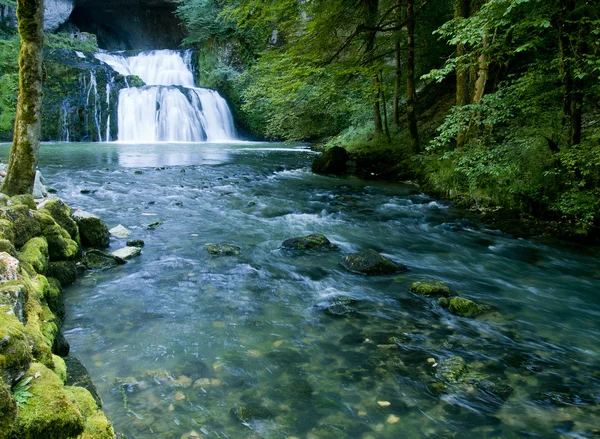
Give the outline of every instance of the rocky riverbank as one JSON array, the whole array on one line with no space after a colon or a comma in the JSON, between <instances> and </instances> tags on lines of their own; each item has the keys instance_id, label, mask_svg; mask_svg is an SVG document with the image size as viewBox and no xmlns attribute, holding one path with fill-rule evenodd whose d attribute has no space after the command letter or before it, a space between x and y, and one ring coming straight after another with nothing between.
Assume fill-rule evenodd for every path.
<instances>
[{"instance_id":1,"label":"rocky riverbank","mask_svg":"<svg viewBox=\"0 0 600 439\"><path fill-rule=\"evenodd\" d=\"M124 262L119 258L93 249L84 254L83 247L107 247L110 239L108 228L99 218L81 211L74 212L59 198L34 199L31 195L18 196L10 198L0 195L0 439L113 439L115 435L113 428L102 412L102 403L84 367L77 359L69 357L69 346L60 331L65 314L61 290L75 281L77 276L86 270L102 268ZM98 263L98 253L104 263Z\"/></svg>"}]
</instances>

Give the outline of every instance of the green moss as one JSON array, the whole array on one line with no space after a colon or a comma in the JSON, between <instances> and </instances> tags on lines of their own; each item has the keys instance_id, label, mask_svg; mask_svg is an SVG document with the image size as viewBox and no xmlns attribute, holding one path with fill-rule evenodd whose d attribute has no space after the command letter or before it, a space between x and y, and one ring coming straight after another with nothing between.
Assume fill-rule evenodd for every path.
<instances>
[{"instance_id":1,"label":"green moss","mask_svg":"<svg viewBox=\"0 0 600 439\"><path fill-rule=\"evenodd\" d=\"M0 381L0 438L6 438L11 432L15 423L17 414L17 407L16 402L12 394L10 387L1 380Z\"/></svg>"},{"instance_id":2,"label":"green moss","mask_svg":"<svg viewBox=\"0 0 600 439\"><path fill-rule=\"evenodd\" d=\"M12 385L27 371L32 361L32 351L29 338L27 337L25 327L5 305L0 305L0 340L3 340L2 349L0 353L0 373L2 378L8 383Z\"/></svg>"},{"instance_id":3,"label":"green moss","mask_svg":"<svg viewBox=\"0 0 600 439\"><path fill-rule=\"evenodd\" d=\"M10 202L7 204L16 205L24 205L33 210L36 210L36 204L34 199L32 195L30 194L25 194L23 195L17 195L10 198Z\"/></svg>"},{"instance_id":4,"label":"green moss","mask_svg":"<svg viewBox=\"0 0 600 439\"><path fill-rule=\"evenodd\" d=\"M73 213L73 218L76 222L79 228L82 245L87 247L96 248L107 248L110 244L110 234L106 225L97 216L81 211L77 211Z\"/></svg>"},{"instance_id":5,"label":"green moss","mask_svg":"<svg viewBox=\"0 0 600 439\"><path fill-rule=\"evenodd\" d=\"M346 269L354 273L370 276L379 275L385 275L408 271L407 267L401 264L399 264L381 255L373 249L366 249L350 255L345 258L342 264Z\"/></svg>"},{"instance_id":6,"label":"green moss","mask_svg":"<svg viewBox=\"0 0 600 439\"><path fill-rule=\"evenodd\" d=\"M240 247L233 244L210 244L205 247L205 250L210 254L214 256L232 256L239 255L241 251Z\"/></svg>"},{"instance_id":7,"label":"green moss","mask_svg":"<svg viewBox=\"0 0 600 439\"><path fill-rule=\"evenodd\" d=\"M48 243L50 260L55 261L74 260L81 256L80 247L78 243L71 239L69 233L58 225L56 224L52 226L44 228L42 232L43 236L47 239Z\"/></svg>"},{"instance_id":8,"label":"green moss","mask_svg":"<svg viewBox=\"0 0 600 439\"><path fill-rule=\"evenodd\" d=\"M16 425L11 439L73 439L84 432L85 420L77 400L69 388L65 388L57 375L40 363L33 363L27 375L34 378L31 382L30 392L33 396L29 398L28 403L19 409Z\"/></svg>"},{"instance_id":9,"label":"green moss","mask_svg":"<svg viewBox=\"0 0 600 439\"><path fill-rule=\"evenodd\" d=\"M135 75L129 75L131 76L127 76L127 82L129 83L130 87L142 87L146 85L143 80L139 77Z\"/></svg>"},{"instance_id":10,"label":"green moss","mask_svg":"<svg viewBox=\"0 0 600 439\"><path fill-rule=\"evenodd\" d=\"M37 237L31 239L24 245L19 253L19 260L30 264L38 274L44 274L47 270L49 261L48 248L48 243L45 237Z\"/></svg>"},{"instance_id":11,"label":"green moss","mask_svg":"<svg viewBox=\"0 0 600 439\"><path fill-rule=\"evenodd\" d=\"M73 284L77 278L77 269L75 263L70 261L63 261L61 262L51 262L47 272L47 276L54 278L58 280L62 287L65 287Z\"/></svg>"},{"instance_id":12,"label":"green moss","mask_svg":"<svg viewBox=\"0 0 600 439\"><path fill-rule=\"evenodd\" d=\"M8 220L12 222L12 227L14 234L13 242L17 248L22 247L29 240L41 234L42 228L41 224L36 218L33 211L28 207L24 205L19 205L17 206L13 206L0 208L0 218Z\"/></svg>"},{"instance_id":13,"label":"green moss","mask_svg":"<svg viewBox=\"0 0 600 439\"><path fill-rule=\"evenodd\" d=\"M50 309L61 322L64 318L64 304L62 298L62 288L59 280L52 278L47 278L48 288L45 294L45 299Z\"/></svg>"},{"instance_id":14,"label":"green moss","mask_svg":"<svg viewBox=\"0 0 600 439\"><path fill-rule=\"evenodd\" d=\"M14 257L17 257L17 252L12 242L6 239L0 239L0 253L7 253Z\"/></svg>"},{"instance_id":15,"label":"green moss","mask_svg":"<svg viewBox=\"0 0 600 439\"><path fill-rule=\"evenodd\" d=\"M71 217L71 210L69 206L60 199L53 199L44 203L40 211L49 215L55 220L55 222L68 232L70 238L79 243L79 232L77 224Z\"/></svg>"},{"instance_id":16,"label":"green moss","mask_svg":"<svg viewBox=\"0 0 600 439\"><path fill-rule=\"evenodd\" d=\"M66 388L73 396L74 399L79 407L80 413L86 418L92 417L98 410L99 408L96 402L92 396L89 391L84 388L76 386L70 386ZM66 374L66 368L65 371Z\"/></svg>"},{"instance_id":17,"label":"green moss","mask_svg":"<svg viewBox=\"0 0 600 439\"><path fill-rule=\"evenodd\" d=\"M87 251L83 259L83 263L88 270L100 270L114 267L119 264L116 258L110 254L96 249L92 249Z\"/></svg>"},{"instance_id":18,"label":"green moss","mask_svg":"<svg viewBox=\"0 0 600 439\"><path fill-rule=\"evenodd\" d=\"M11 221L6 219L0 219L0 237L11 242L14 242L14 235L13 226Z\"/></svg>"},{"instance_id":19,"label":"green moss","mask_svg":"<svg viewBox=\"0 0 600 439\"><path fill-rule=\"evenodd\" d=\"M319 234L313 234L305 237L295 238L289 239L283 242L282 247L288 249L299 250L320 249L331 250L335 250L339 248L332 244L326 236Z\"/></svg>"},{"instance_id":20,"label":"green moss","mask_svg":"<svg viewBox=\"0 0 600 439\"><path fill-rule=\"evenodd\" d=\"M472 300L460 297L453 297L449 303L448 310L452 313L459 316L466 317L472 317L476 316L485 312L486 308L475 303Z\"/></svg>"},{"instance_id":21,"label":"green moss","mask_svg":"<svg viewBox=\"0 0 600 439\"><path fill-rule=\"evenodd\" d=\"M98 410L96 414L86 420L85 428L84 433L77 439L114 439L115 435L112 425L110 423L102 412Z\"/></svg>"},{"instance_id":22,"label":"green moss","mask_svg":"<svg viewBox=\"0 0 600 439\"><path fill-rule=\"evenodd\" d=\"M440 281L421 281L419 282L415 282L411 287L411 291L416 294L426 297L438 297L440 296L447 297L451 294L449 286L445 283Z\"/></svg>"},{"instance_id":23,"label":"green moss","mask_svg":"<svg viewBox=\"0 0 600 439\"><path fill-rule=\"evenodd\" d=\"M52 355L54 366L53 370L55 374L59 377L63 384L66 383L67 377L67 370L66 365L63 359L56 355Z\"/></svg>"},{"instance_id":24,"label":"green moss","mask_svg":"<svg viewBox=\"0 0 600 439\"><path fill-rule=\"evenodd\" d=\"M455 356L440 361L437 367L436 377L442 381L452 384L455 384L459 383L464 375L467 374L468 370L466 362L462 357Z\"/></svg>"}]
</instances>

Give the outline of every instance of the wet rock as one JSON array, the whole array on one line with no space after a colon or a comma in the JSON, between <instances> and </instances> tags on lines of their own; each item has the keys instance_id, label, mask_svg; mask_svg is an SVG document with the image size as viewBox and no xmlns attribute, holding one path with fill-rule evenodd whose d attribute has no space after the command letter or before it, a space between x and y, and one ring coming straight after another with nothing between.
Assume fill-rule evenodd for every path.
<instances>
[{"instance_id":1,"label":"wet rock","mask_svg":"<svg viewBox=\"0 0 600 439\"><path fill-rule=\"evenodd\" d=\"M118 258L113 255L96 249L92 249L87 251L83 259L83 263L88 270L102 270L114 267L121 264Z\"/></svg>"},{"instance_id":2,"label":"wet rock","mask_svg":"<svg viewBox=\"0 0 600 439\"><path fill-rule=\"evenodd\" d=\"M344 296L339 296L334 298L333 298L322 304L319 306L323 309L324 313L332 317L344 317L351 316L357 314L357 310L352 307L358 302L350 297Z\"/></svg>"},{"instance_id":3,"label":"wet rock","mask_svg":"<svg viewBox=\"0 0 600 439\"><path fill-rule=\"evenodd\" d=\"M66 385L71 386L76 386L81 387L89 391L99 408L102 408L102 401L96 387L93 383L88 371L87 370L80 360L74 357L66 357L64 359L67 369L67 378Z\"/></svg>"},{"instance_id":4,"label":"wet rock","mask_svg":"<svg viewBox=\"0 0 600 439\"><path fill-rule=\"evenodd\" d=\"M146 228L148 230L155 230L159 227L165 223L162 221L157 221L147 225Z\"/></svg>"},{"instance_id":5,"label":"wet rock","mask_svg":"<svg viewBox=\"0 0 600 439\"><path fill-rule=\"evenodd\" d=\"M468 371L467 363L462 357L454 356L440 361L437 367L436 377L440 380L451 384L455 384L459 383L462 378Z\"/></svg>"},{"instance_id":6,"label":"wet rock","mask_svg":"<svg viewBox=\"0 0 600 439\"><path fill-rule=\"evenodd\" d=\"M60 199L51 199L41 203L38 207L38 211L45 213L52 217L57 224L67 231L71 239L77 241L79 236L79 230L77 224L71 216L71 210L69 206Z\"/></svg>"},{"instance_id":7,"label":"wet rock","mask_svg":"<svg viewBox=\"0 0 600 439\"><path fill-rule=\"evenodd\" d=\"M97 216L81 210L77 210L71 215L77 224L79 229L82 246L94 248L105 248L109 246L110 242L110 234L106 225Z\"/></svg>"},{"instance_id":8,"label":"wet rock","mask_svg":"<svg viewBox=\"0 0 600 439\"><path fill-rule=\"evenodd\" d=\"M205 247L205 250L210 254L214 256L238 256L241 252L241 248L233 244L210 244Z\"/></svg>"},{"instance_id":9,"label":"wet rock","mask_svg":"<svg viewBox=\"0 0 600 439\"><path fill-rule=\"evenodd\" d=\"M43 177L40 171L36 171L35 179L32 194L33 198L38 199L44 198L48 195L48 191L43 183Z\"/></svg>"},{"instance_id":10,"label":"wet rock","mask_svg":"<svg viewBox=\"0 0 600 439\"><path fill-rule=\"evenodd\" d=\"M282 247L286 249L297 250L321 249L326 250L339 250L338 246L332 244L326 236L319 234L312 234L307 236L288 239L282 243Z\"/></svg>"},{"instance_id":11,"label":"wet rock","mask_svg":"<svg viewBox=\"0 0 600 439\"><path fill-rule=\"evenodd\" d=\"M7 438L13 429L16 420L17 412L17 405L11 391L10 387L0 380L0 412L3 416L0 416L0 437Z\"/></svg>"},{"instance_id":12,"label":"wet rock","mask_svg":"<svg viewBox=\"0 0 600 439\"><path fill-rule=\"evenodd\" d=\"M131 232L125 228L125 227L120 224L119 225L109 230L109 233L113 236L117 238L127 238L131 236Z\"/></svg>"},{"instance_id":13,"label":"wet rock","mask_svg":"<svg viewBox=\"0 0 600 439\"><path fill-rule=\"evenodd\" d=\"M70 345L66 339L61 331L58 331L54 339L52 347L52 353L61 357L68 357L70 350Z\"/></svg>"},{"instance_id":14,"label":"wet rock","mask_svg":"<svg viewBox=\"0 0 600 439\"><path fill-rule=\"evenodd\" d=\"M18 274L19 268L19 260L11 256L10 254L4 252L0 254L0 283L11 281L20 279Z\"/></svg>"},{"instance_id":15,"label":"wet rock","mask_svg":"<svg viewBox=\"0 0 600 439\"><path fill-rule=\"evenodd\" d=\"M413 283L411 287L411 291L416 294L426 297L449 297L451 294L449 286L445 283L441 281L422 281Z\"/></svg>"},{"instance_id":16,"label":"wet rock","mask_svg":"<svg viewBox=\"0 0 600 439\"><path fill-rule=\"evenodd\" d=\"M481 306L469 299L464 298L460 297L455 297L449 300L445 299L447 302L447 307L449 311L453 314L464 317L474 317L483 313L489 308L487 307ZM445 302L442 301L441 306L445 308Z\"/></svg>"},{"instance_id":17,"label":"wet rock","mask_svg":"<svg viewBox=\"0 0 600 439\"><path fill-rule=\"evenodd\" d=\"M306 363L308 359L298 351L290 349L282 349L269 352L264 356L275 364L279 366L285 367L300 364Z\"/></svg>"},{"instance_id":18,"label":"wet rock","mask_svg":"<svg viewBox=\"0 0 600 439\"><path fill-rule=\"evenodd\" d=\"M42 231L41 225L34 215L34 211L25 205L17 205L0 208L0 219L5 219L12 223L12 225L6 226L2 225L2 230L4 233L6 239L11 239L8 235L12 235L14 245L18 248L22 247L26 242L35 237L40 235Z\"/></svg>"},{"instance_id":19,"label":"wet rock","mask_svg":"<svg viewBox=\"0 0 600 439\"><path fill-rule=\"evenodd\" d=\"M49 262L48 243L45 237L36 237L27 242L22 248L19 257L20 261L30 264L38 274L45 274L47 270Z\"/></svg>"},{"instance_id":20,"label":"wet rock","mask_svg":"<svg viewBox=\"0 0 600 439\"><path fill-rule=\"evenodd\" d=\"M347 270L355 273L369 276L394 274L395 273L407 271L407 267L381 255L372 249L367 249L350 255L345 258L342 264Z\"/></svg>"},{"instance_id":21,"label":"wet rock","mask_svg":"<svg viewBox=\"0 0 600 439\"><path fill-rule=\"evenodd\" d=\"M259 403L232 408L229 413L239 422L244 423L254 420L261 420L270 419L274 416L271 411L265 407L260 405L258 404Z\"/></svg>"},{"instance_id":22,"label":"wet rock","mask_svg":"<svg viewBox=\"0 0 600 439\"><path fill-rule=\"evenodd\" d=\"M11 386L18 381L27 371L32 361L32 349L29 339L25 333L25 328L15 315L7 312L6 306L2 302L2 295L0 295L0 384L3 380Z\"/></svg>"},{"instance_id":23,"label":"wet rock","mask_svg":"<svg viewBox=\"0 0 600 439\"><path fill-rule=\"evenodd\" d=\"M126 245L129 247L135 247L142 248L145 246L145 242L142 240L130 240L132 241L127 241Z\"/></svg>"},{"instance_id":24,"label":"wet rock","mask_svg":"<svg viewBox=\"0 0 600 439\"><path fill-rule=\"evenodd\" d=\"M346 173L348 168L347 163L350 158L348 153L344 148L338 147L332 147L324 152L316 159L314 161L312 165L312 172L319 174L323 174L342 175Z\"/></svg>"},{"instance_id":25,"label":"wet rock","mask_svg":"<svg viewBox=\"0 0 600 439\"><path fill-rule=\"evenodd\" d=\"M118 259L129 260L140 255L142 251L141 248L137 247L130 247L128 246L113 252L112 255L113 256Z\"/></svg>"},{"instance_id":26,"label":"wet rock","mask_svg":"<svg viewBox=\"0 0 600 439\"><path fill-rule=\"evenodd\" d=\"M59 262L50 262L47 272L47 276L57 279L62 287L66 287L72 285L76 281L77 277L77 268L75 263L70 261L63 261Z\"/></svg>"}]
</instances>

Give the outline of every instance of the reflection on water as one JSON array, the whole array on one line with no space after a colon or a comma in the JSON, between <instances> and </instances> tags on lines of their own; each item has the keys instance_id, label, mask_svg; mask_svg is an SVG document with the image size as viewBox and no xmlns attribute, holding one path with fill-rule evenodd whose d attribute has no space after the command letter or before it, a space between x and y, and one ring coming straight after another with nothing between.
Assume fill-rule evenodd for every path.
<instances>
[{"instance_id":1,"label":"reflection on water","mask_svg":"<svg viewBox=\"0 0 600 439\"><path fill-rule=\"evenodd\" d=\"M109 272L88 274L66 293L68 315L64 330L74 352L89 368L117 430L133 438L178 439L193 431L207 438L447 438L595 437L599 425L600 275L598 252L549 242L518 240L465 219L463 213L422 195L413 187L316 176L308 171L312 153L279 145L53 145L43 146L41 165L49 183L72 205L97 213L112 227L121 223L146 242L142 257ZM408 291L413 280L442 279L461 295L491 306L491 311L476 320L458 317L441 308L435 300L422 298ZM411 271L402 275L366 278L345 272L338 264L346 254L371 247L409 266ZM279 249L284 238L322 232L341 248L339 252L292 253ZM214 258L203 249L207 243L232 242L242 248L239 256ZM339 317L328 308L342 295L352 311ZM448 379L448 365L462 362L464 358L460 383ZM165 223L154 231L145 229L148 224L159 220ZM124 244L114 239L113 250Z\"/></svg>"}]
</instances>

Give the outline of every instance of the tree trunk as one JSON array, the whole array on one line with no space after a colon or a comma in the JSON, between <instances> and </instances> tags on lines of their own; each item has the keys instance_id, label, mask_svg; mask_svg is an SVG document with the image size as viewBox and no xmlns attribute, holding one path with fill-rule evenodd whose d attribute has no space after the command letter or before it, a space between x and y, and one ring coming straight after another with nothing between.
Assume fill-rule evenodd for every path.
<instances>
[{"instance_id":1,"label":"tree trunk","mask_svg":"<svg viewBox=\"0 0 600 439\"><path fill-rule=\"evenodd\" d=\"M385 91L383 87L384 81L383 75L383 71L380 72L381 95L381 100L383 109L384 121L384 125L383 125L387 143L390 144L391 142L391 138L390 134L388 121L387 104L386 98Z\"/></svg>"},{"instance_id":2,"label":"tree trunk","mask_svg":"<svg viewBox=\"0 0 600 439\"><path fill-rule=\"evenodd\" d=\"M400 127L400 106L401 84L402 69L401 48L400 41L395 42L395 79L394 90L393 113L393 120L396 127ZM397 0L397 22L400 23L402 22L402 4L403 0Z\"/></svg>"},{"instance_id":3,"label":"tree trunk","mask_svg":"<svg viewBox=\"0 0 600 439\"><path fill-rule=\"evenodd\" d=\"M456 85L456 106L461 107L467 105L470 100L469 72L466 67L464 61L458 60L456 67L456 76L457 80ZM455 18L468 18L470 14L470 0L455 0ZM457 141L457 148L461 149L465 142L467 127L461 127L458 132ZM459 58L467 54L467 50L463 44L458 44L456 49L457 55Z\"/></svg>"},{"instance_id":4,"label":"tree trunk","mask_svg":"<svg viewBox=\"0 0 600 439\"><path fill-rule=\"evenodd\" d=\"M560 71L563 87L563 126L571 121L571 113L573 106L572 100L574 87L573 68L573 53L569 36L572 31L572 25L566 22L566 17L574 10L576 5L575 0L561 0L561 18L558 26L559 36L560 64ZM571 145L572 135L570 132L569 141Z\"/></svg>"},{"instance_id":5,"label":"tree trunk","mask_svg":"<svg viewBox=\"0 0 600 439\"><path fill-rule=\"evenodd\" d=\"M372 79L373 87L373 109L374 115L375 133L375 137L379 137L383 132L383 128L381 112L380 105L381 89L381 85L379 81L378 75L374 75Z\"/></svg>"},{"instance_id":6,"label":"tree trunk","mask_svg":"<svg viewBox=\"0 0 600 439\"><path fill-rule=\"evenodd\" d=\"M481 54L478 58L478 63L479 67L477 79L475 83L472 104L479 104L484 96L486 86L489 76L489 57L485 52L489 45L489 37L486 35L484 35L482 43L482 48L483 52Z\"/></svg>"},{"instance_id":7,"label":"tree trunk","mask_svg":"<svg viewBox=\"0 0 600 439\"><path fill-rule=\"evenodd\" d=\"M373 89L372 94L375 131L375 138L381 135L383 131L381 112L380 106L381 86L377 72L374 72L372 79ZM362 0L362 5L365 12L365 23L370 28L374 28L377 20L378 4L379 4L378 0ZM373 65L375 57L375 42L377 34L377 30L370 30L367 34L366 50L365 54L369 63Z\"/></svg>"},{"instance_id":8,"label":"tree trunk","mask_svg":"<svg viewBox=\"0 0 600 439\"><path fill-rule=\"evenodd\" d=\"M408 34L407 75L407 116L411 147L413 154L420 154L420 145L415 106L416 87L415 86L415 31L416 23L414 9L414 0L407 0Z\"/></svg>"},{"instance_id":9,"label":"tree trunk","mask_svg":"<svg viewBox=\"0 0 600 439\"><path fill-rule=\"evenodd\" d=\"M17 16L19 33L21 38L21 50L19 60L19 90L13 144L11 149L6 177L1 190L8 195L31 193L33 188L40 142L41 128L42 94L42 63L44 11L43 0L17 0Z\"/></svg>"}]
</instances>

